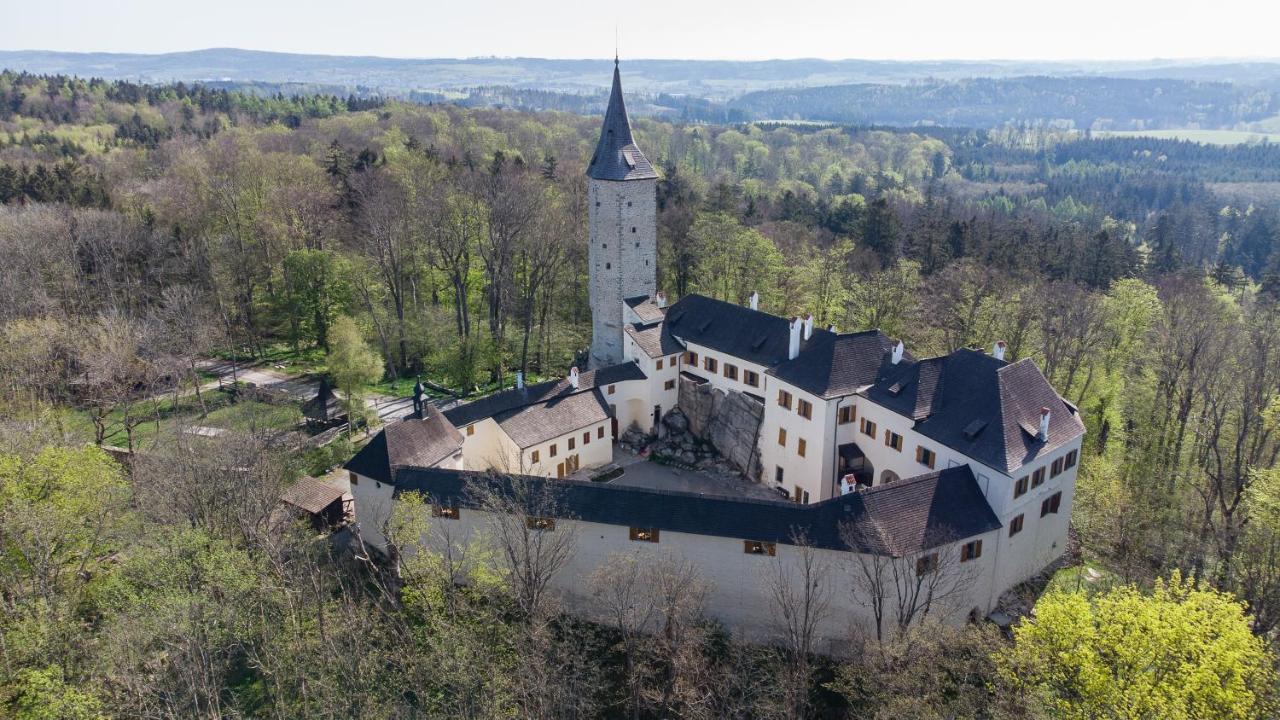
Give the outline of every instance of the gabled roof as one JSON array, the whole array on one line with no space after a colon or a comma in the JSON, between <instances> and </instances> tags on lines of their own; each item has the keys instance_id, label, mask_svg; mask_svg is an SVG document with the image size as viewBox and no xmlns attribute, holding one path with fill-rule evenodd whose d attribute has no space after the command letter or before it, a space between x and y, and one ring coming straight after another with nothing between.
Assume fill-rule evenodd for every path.
<instances>
[{"instance_id":1,"label":"gabled roof","mask_svg":"<svg viewBox=\"0 0 1280 720\"><path fill-rule=\"evenodd\" d=\"M1085 431L1077 412L1060 397L1029 358L1011 364L975 350L961 349L944 356L912 362L904 360L867 390L866 396L876 403L916 421L916 431L1001 472L1011 474L1030 462L1071 442ZM1051 409L1048 439L1037 439L1042 406Z\"/></svg>"},{"instance_id":2,"label":"gabled roof","mask_svg":"<svg viewBox=\"0 0 1280 720\"><path fill-rule=\"evenodd\" d=\"M607 420L609 416L608 407L597 389L563 396L558 396L546 402L505 411L494 416L496 422L518 447L525 448Z\"/></svg>"},{"instance_id":3,"label":"gabled roof","mask_svg":"<svg viewBox=\"0 0 1280 720\"><path fill-rule=\"evenodd\" d=\"M658 176L651 164L634 142L622 92L619 66L615 60L612 88L598 143L587 170L587 175L594 179L616 181L654 179Z\"/></svg>"},{"instance_id":4,"label":"gabled roof","mask_svg":"<svg viewBox=\"0 0 1280 720\"><path fill-rule=\"evenodd\" d=\"M396 470L407 467L430 467L459 451L463 443L463 436L436 407L428 405L424 410L422 418L410 418L389 424L350 460L345 464L344 468L382 482L391 482Z\"/></svg>"},{"instance_id":5,"label":"gabled roof","mask_svg":"<svg viewBox=\"0 0 1280 720\"><path fill-rule=\"evenodd\" d=\"M825 333L814 337L797 357L783 362L767 373L820 397L829 398L849 395L881 378L894 367L890 361L891 351L896 343L878 329L856 333L842 334Z\"/></svg>"},{"instance_id":6,"label":"gabled roof","mask_svg":"<svg viewBox=\"0 0 1280 720\"><path fill-rule=\"evenodd\" d=\"M658 306L650 296L646 295L639 296L623 299L627 305L636 315L642 324L646 325L662 321L665 315L665 309Z\"/></svg>"},{"instance_id":7,"label":"gabled roof","mask_svg":"<svg viewBox=\"0 0 1280 720\"><path fill-rule=\"evenodd\" d=\"M330 505L342 499L344 494L342 490L310 476L304 476L285 490L281 497L282 502L312 514L318 514Z\"/></svg>"},{"instance_id":8,"label":"gabled roof","mask_svg":"<svg viewBox=\"0 0 1280 720\"><path fill-rule=\"evenodd\" d=\"M516 482L526 484L532 497L550 491L556 509L536 508L538 512L560 517L620 526L651 527L674 532L791 544L797 533L803 533L810 545L831 550L849 550L840 529L851 526L856 551L884 555L907 555L998 529L1001 525L984 498L968 466L961 466L808 505L789 502L714 496L570 480L506 475L442 469L404 470L397 475L395 492L420 491L432 502L479 508L486 493L513 494Z\"/></svg>"},{"instance_id":9,"label":"gabled roof","mask_svg":"<svg viewBox=\"0 0 1280 720\"><path fill-rule=\"evenodd\" d=\"M668 309L663 327L666 332L685 342L692 342L769 368L787 360L790 331L790 320L728 302L694 294L683 298ZM801 353L832 335L828 330L814 329L810 340L801 342Z\"/></svg>"},{"instance_id":10,"label":"gabled roof","mask_svg":"<svg viewBox=\"0 0 1280 720\"><path fill-rule=\"evenodd\" d=\"M633 323L623 327L625 331L650 358L655 358L679 353L683 351L683 347L663 329L662 324L642 325Z\"/></svg>"},{"instance_id":11,"label":"gabled roof","mask_svg":"<svg viewBox=\"0 0 1280 720\"><path fill-rule=\"evenodd\" d=\"M589 391L597 387L629 380L643 380L647 377L635 362L626 362L594 370L580 373L578 390L573 389L568 379L551 380L517 389L506 390L447 410L443 413L457 428L518 408L547 402L574 394Z\"/></svg>"}]
</instances>

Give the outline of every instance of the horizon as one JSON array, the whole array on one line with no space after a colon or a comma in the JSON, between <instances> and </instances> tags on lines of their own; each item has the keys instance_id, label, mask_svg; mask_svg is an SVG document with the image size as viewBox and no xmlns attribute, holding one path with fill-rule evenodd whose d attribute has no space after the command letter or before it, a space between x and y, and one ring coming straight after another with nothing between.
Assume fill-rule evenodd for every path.
<instances>
[{"instance_id":1,"label":"horizon","mask_svg":"<svg viewBox=\"0 0 1280 720\"><path fill-rule=\"evenodd\" d=\"M900 63L1008 64L1031 63L1060 64L1118 63L1130 64L1155 63L1207 64L1280 63L1280 55L1176 56L1167 55L1144 57L1007 57L1003 56L969 57L926 56L906 58L860 56L826 57L812 55L749 58L739 57L671 57L659 56L619 57L622 64L629 62L710 62L757 63L807 61L836 63L851 62ZM573 62L612 62L614 57L480 54L470 55L408 55L322 52L281 50L225 45L214 45L177 50L155 51L107 50L67 50L44 47L0 47L0 53L41 53L83 55L112 55L158 57L209 52L240 52L277 55L418 61L541 60Z\"/></svg>"},{"instance_id":2,"label":"horizon","mask_svg":"<svg viewBox=\"0 0 1280 720\"><path fill-rule=\"evenodd\" d=\"M525 58L572 59L620 56L658 60L756 61L798 59L833 60L856 59L891 62L968 61L1054 62L1197 61L1206 58L1260 59L1277 57L1272 29L1280 19L1280 7L1259 8L1249 0L1220 0L1209 13L1173 7L1157 0L1081 0L1070 8L1044 13L1029 12L1019 0L973 0L964 4L932 0L895 4L848 3L842 0L801 0L782 9L764 0L738 0L730 10L713 3L655 0L635 13L628 8L583 8L575 0L552 0L537 4L500 0L482 4L440 5L399 0L369 0L356 11L338 0L280 1L227 0L216 7L187 6L179 12L163 0L122 0L118 3L90 3L79 0L50 0L25 7L0 28L0 49L37 48L54 52L148 54L194 52L193 48L243 48L263 52L403 59Z\"/></svg>"}]
</instances>

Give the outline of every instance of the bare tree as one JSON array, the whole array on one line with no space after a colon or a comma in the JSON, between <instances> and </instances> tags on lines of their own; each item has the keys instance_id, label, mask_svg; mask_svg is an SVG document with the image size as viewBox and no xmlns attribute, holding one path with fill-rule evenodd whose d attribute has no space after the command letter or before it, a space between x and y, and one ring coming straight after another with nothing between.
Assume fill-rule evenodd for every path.
<instances>
[{"instance_id":1,"label":"bare tree","mask_svg":"<svg viewBox=\"0 0 1280 720\"><path fill-rule=\"evenodd\" d=\"M784 690L787 716L791 718L807 718L809 707L809 689L812 672L812 660L821 630L831 618L831 606L835 593L834 577L831 565L821 551L810 544L802 532L796 531L786 549L769 562L764 573L764 581L769 600L774 634L786 655Z\"/></svg>"},{"instance_id":2,"label":"bare tree","mask_svg":"<svg viewBox=\"0 0 1280 720\"><path fill-rule=\"evenodd\" d=\"M549 616L555 608L549 587L554 577L568 562L576 546L576 533L571 522L565 522L565 512L561 506L553 483L512 475L490 477L486 487L476 488L481 506L489 513L492 538L505 563L513 597L521 614L532 621Z\"/></svg>"},{"instance_id":3,"label":"bare tree","mask_svg":"<svg viewBox=\"0 0 1280 720\"><path fill-rule=\"evenodd\" d=\"M841 530L842 539L850 548L848 569L854 601L871 611L877 643L887 642L886 631L892 630L896 637L915 624L931 616L954 611L967 596L975 580L973 572L959 562L959 552L948 544L954 541L951 533L945 531L933 532L923 545L926 549L919 553L897 554L867 552L866 528L845 524Z\"/></svg>"}]
</instances>

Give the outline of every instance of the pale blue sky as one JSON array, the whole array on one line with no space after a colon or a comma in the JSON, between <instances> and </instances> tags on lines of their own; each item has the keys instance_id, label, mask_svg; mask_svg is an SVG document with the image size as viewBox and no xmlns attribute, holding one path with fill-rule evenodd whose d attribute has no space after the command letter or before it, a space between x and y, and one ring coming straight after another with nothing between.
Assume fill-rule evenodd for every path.
<instances>
[{"instance_id":1,"label":"pale blue sky","mask_svg":"<svg viewBox=\"0 0 1280 720\"><path fill-rule=\"evenodd\" d=\"M1280 56L1280 3L1275 0L1066 0L736 0L729 2L650 0L632 3L571 0L139 0L0 0L0 49L40 49L150 53L221 47L295 52L406 57L530 56L565 58L611 57L616 25L623 57L755 59L805 57L895 59L1122 59Z\"/></svg>"}]
</instances>

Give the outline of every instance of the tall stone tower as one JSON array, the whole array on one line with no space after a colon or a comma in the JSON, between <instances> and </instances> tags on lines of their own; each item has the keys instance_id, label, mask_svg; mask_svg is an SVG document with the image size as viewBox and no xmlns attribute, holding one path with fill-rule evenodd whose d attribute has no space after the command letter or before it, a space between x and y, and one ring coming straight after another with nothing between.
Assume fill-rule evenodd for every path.
<instances>
[{"instance_id":1,"label":"tall stone tower","mask_svg":"<svg viewBox=\"0 0 1280 720\"><path fill-rule=\"evenodd\" d=\"M658 176L653 167L634 142L622 92L618 64L616 59L612 89L598 144L587 169L588 183L590 300L593 318L593 329L590 364L594 369L623 361L624 299L653 295L656 288L656 184Z\"/></svg>"}]
</instances>

